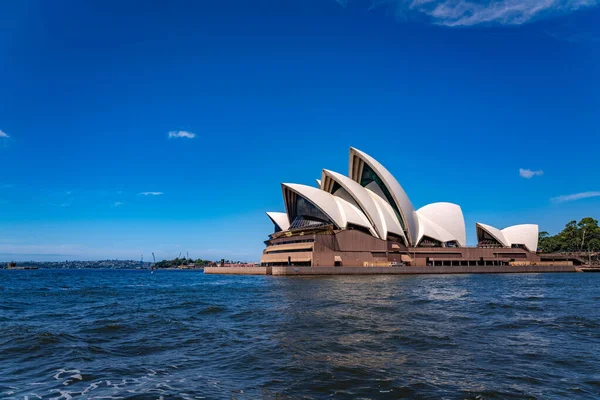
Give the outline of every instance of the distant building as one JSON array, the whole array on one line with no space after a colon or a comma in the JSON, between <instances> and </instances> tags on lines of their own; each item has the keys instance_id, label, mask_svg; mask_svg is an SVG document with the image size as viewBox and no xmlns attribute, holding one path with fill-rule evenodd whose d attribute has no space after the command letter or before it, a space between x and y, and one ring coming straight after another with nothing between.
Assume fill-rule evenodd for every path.
<instances>
[{"instance_id":1,"label":"distant building","mask_svg":"<svg viewBox=\"0 0 600 400\"><path fill-rule=\"evenodd\" d=\"M542 260L536 253L538 242L538 226L534 224L516 225L501 230L482 223L476 225L478 243L477 247L467 247L465 223L461 207L455 204L443 202L428 204L416 210L404 190L392 174L375 159L352 147L350 151L348 176L324 169L321 178L317 180L318 187L288 183L281 184L286 212L267 212L274 225L274 233L269 236L261 258L261 266L377 266L405 264L426 266L477 265L506 265L512 262L536 262Z\"/></svg>"}]
</instances>

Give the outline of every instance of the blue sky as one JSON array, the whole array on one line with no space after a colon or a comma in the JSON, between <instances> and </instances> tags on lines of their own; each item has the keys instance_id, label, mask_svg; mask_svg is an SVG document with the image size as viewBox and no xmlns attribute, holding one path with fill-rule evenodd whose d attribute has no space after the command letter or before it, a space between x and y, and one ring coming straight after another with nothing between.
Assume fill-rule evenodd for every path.
<instances>
[{"instance_id":1,"label":"blue sky","mask_svg":"<svg viewBox=\"0 0 600 400\"><path fill-rule=\"evenodd\" d=\"M600 217L600 23L600 3L592 0L505 1L435 0L280 0L187 1L153 2L131 0L95 2L65 1L1 2L0 12L0 260L138 258L154 251L158 258L171 258L188 251L193 258L258 260L272 226L263 212L283 210L279 182L314 184L323 167L346 173L350 145L373 155L397 177L417 208L433 201L451 201L463 206L470 244L475 242L475 221L502 227L516 223L538 223L541 229L556 233L570 220L587 216Z\"/></svg>"}]
</instances>

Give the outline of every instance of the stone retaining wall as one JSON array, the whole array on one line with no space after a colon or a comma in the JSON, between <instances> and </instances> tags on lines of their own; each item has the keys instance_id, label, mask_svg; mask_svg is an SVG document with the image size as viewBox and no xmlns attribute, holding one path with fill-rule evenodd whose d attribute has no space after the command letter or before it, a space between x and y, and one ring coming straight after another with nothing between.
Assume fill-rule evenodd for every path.
<instances>
[{"instance_id":1,"label":"stone retaining wall","mask_svg":"<svg viewBox=\"0 0 600 400\"><path fill-rule=\"evenodd\" d=\"M471 274L494 273L537 273L560 272L578 272L577 267L570 265L528 265L524 266L429 266L425 267L415 266L381 267L205 267L204 272L208 274L258 275L294 276L295 275L374 275L397 274Z\"/></svg>"},{"instance_id":2,"label":"stone retaining wall","mask_svg":"<svg viewBox=\"0 0 600 400\"><path fill-rule=\"evenodd\" d=\"M209 274L223 274L246 275L271 275L271 267L204 267L204 273Z\"/></svg>"},{"instance_id":3,"label":"stone retaining wall","mask_svg":"<svg viewBox=\"0 0 600 400\"><path fill-rule=\"evenodd\" d=\"M578 272L574 266L559 265L547 266L537 266L531 265L529 266L452 266L429 266L425 267L413 266L385 267L272 267L272 275L360 275L383 274L463 274L496 273L534 273L557 272Z\"/></svg>"}]
</instances>

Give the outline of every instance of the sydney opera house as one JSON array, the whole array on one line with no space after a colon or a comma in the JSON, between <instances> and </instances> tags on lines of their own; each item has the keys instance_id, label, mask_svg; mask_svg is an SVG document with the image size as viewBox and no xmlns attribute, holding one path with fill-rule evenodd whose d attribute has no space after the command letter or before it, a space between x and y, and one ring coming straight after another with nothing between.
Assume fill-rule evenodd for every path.
<instances>
[{"instance_id":1,"label":"sydney opera house","mask_svg":"<svg viewBox=\"0 0 600 400\"><path fill-rule=\"evenodd\" d=\"M269 236L261 258L261 266L393 266L397 265L418 266L473 266L506 265L516 262L535 262L541 260L536 253L538 241L538 226L531 224L516 225L500 229L481 223L476 224L477 246L467 246L465 224L461 207L453 203L439 202L428 204L416 210L403 188L392 174L374 158L352 147L350 151L348 176L324 169L315 186L287 183L281 185L286 212L267 212L274 225L274 233Z\"/></svg>"}]
</instances>

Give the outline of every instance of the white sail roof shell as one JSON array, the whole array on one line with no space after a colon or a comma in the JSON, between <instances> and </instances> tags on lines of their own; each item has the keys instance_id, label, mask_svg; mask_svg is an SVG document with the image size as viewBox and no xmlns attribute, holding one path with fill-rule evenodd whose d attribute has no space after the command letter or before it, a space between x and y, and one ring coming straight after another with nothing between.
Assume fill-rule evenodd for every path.
<instances>
[{"instance_id":1,"label":"white sail roof shell","mask_svg":"<svg viewBox=\"0 0 600 400\"><path fill-rule=\"evenodd\" d=\"M334 196L329 193L314 187L305 185L288 183L283 183L282 186L283 190L290 190L305 198L313 204L332 220L332 222L340 228L346 227L346 219L337 202ZM295 215L290 215L290 208L286 200L286 210L290 221L294 221Z\"/></svg>"},{"instance_id":2,"label":"white sail roof shell","mask_svg":"<svg viewBox=\"0 0 600 400\"><path fill-rule=\"evenodd\" d=\"M476 225L477 229L482 229L493 237L505 247L510 247L513 245L524 245L528 250L533 252L537 251L538 245L539 226L535 224L521 224L507 227L501 230L486 224L478 223Z\"/></svg>"},{"instance_id":3,"label":"white sail roof shell","mask_svg":"<svg viewBox=\"0 0 600 400\"><path fill-rule=\"evenodd\" d=\"M436 225L436 230L441 229L453 237L449 240L443 240L436 237L431 237L443 242L450 241L457 241L460 247L466 246L466 230L463 213L459 205L451 203L441 202L425 205L416 211L419 217L419 224L424 217L430 222ZM421 233L423 230L419 228L420 234L417 243L422 239ZM423 234L430 236L426 233Z\"/></svg>"},{"instance_id":4,"label":"white sail roof shell","mask_svg":"<svg viewBox=\"0 0 600 400\"><path fill-rule=\"evenodd\" d=\"M349 223L368 228L376 237L376 234L370 222L361 210L349 202L339 197L334 196L327 192L314 187L305 185L284 183L282 186L284 190L290 190L303 197L314 205L326 215L335 225L341 229L346 228ZM296 215L289 215L290 206L286 204L287 215L288 221L293 220Z\"/></svg>"},{"instance_id":5,"label":"white sail roof shell","mask_svg":"<svg viewBox=\"0 0 600 400\"><path fill-rule=\"evenodd\" d=\"M506 239L502 231L492 226L480 223L476 223L476 227L477 229L481 229L497 240L497 241L505 247L509 247L511 246L510 242Z\"/></svg>"},{"instance_id":6,"label":"white sail roof shell","mask_svg":"<svg viewBox=\"0 0 600 400\"><path fill-rule=\"evenodd\" d=\"M426 236L438 240L443 243L457 240L455 237L443 228L421 214L417 213L419 220L419 225L418 238L416 244L417 246L424 236Z\"/></svg>"},{"instance_id":7,"label":"white sail roof shell","mask_svg":"<svg viewBox=\"0 0 600 400\"><path fill-rule=\"evenodd\" d=\"M375 159L363 152L354 148L350 148L350 158L349 173L353 179L358 181L359 177L352 176L353 167L354 161L356 156L369 166L381 180L390 193L405 223L408 234L408 242L416 245L418 233L418 218L411 202L404 190L392 174Z\"/></svg>"},{"instance_id":8,"label":"white sail roof shell","mask_svg":"<svg viewBox=\"0 0 600 400\"><path fill-rule=\"evenodd\" d=\"M376 160L357 149L350 148L350 178L329 170L323 170L322 179L317 179L317 187L288 183L282 184L286 213L268 211L267 215L280 230L289 230L290 222L297 216L291 215L297 204L287 203L295 200L293 193L304 198L325 214L330 221L340 229L347 228L351 224L367 228L373 236L387 240L390 233L402 237L406 246L416 246L425 235L443 243L455 240L459 246L466 246L466 232L462 210L459 205L443 202L429 204L416 211L402 187L389 171ZM511 226L501 230L489 225L476 223L478 240L484 231L506 248L514 244L522 245L530 251L536 251L538 244L538 226L534 224L526 224ZM362 171L366 163L377 177L365 187L360 184ZM345 190L339 189L332 193L335 181Z\"/></svg>"},{"instance_id":9,"label":"white sail roof shell","mask_svg":"<svg viewBox=\"0 0 600 400\"><path fill-rule=\"evenodd\" d=\"M506 239L510 244L518 244L525 245L529 251L536 252L538 247L539 231L538 225L534 224L521 224L512 226L502 229L502 233Z\"/></svg>"},{"instance_id":10,"label":"white sail roof shell","mask_svg":"<svg viewBox=\"0 0 600 400\"><path fill-rule=\"evenodd\" d=\"M352 198L358 205L369 221L376 234L374 235L385 240L387 239L387 232L384 220L374 200L369 194L367 190L358 183L347 177L336 172L324 169L322 181L324 181L328 177L339 184Z\"/></svg>"},{"instance_id":11,"label":"white sail roof shell","mask_svg":"<svg viewBox=\"0 0 600 400\"><path fill-rule=\"evenodd\" d=\"M288 219L287 213L283 212L266 212L267 215L271 220L280 230L285 231L289 229L290 223Z\"/></svg>"},{"instance_id":12,"label":"white sail roof shell","mask_svg":"<svg viewBox=\"0 0 600 400\"><path fill-rule=\"evenodd\" d=\"M397 235L403 238L404 244L408 246L408 242L407 241L403 230L390 204L388 203L378 195L367 189L366 190L369 195L374 201L375 203L381 218L385 226L384 231L390 233ZM387 233L386 238L387 240Z\"/></svg>"},{"instance_id":13,"label":"white sail roof shell","mask_svg":"<svg viewBox=\"0 0 600 400\"><path fill-rule=\"evenodd\" d=\"M345 219L345 223L343 227L347 227L349 223L352 224L364 227L368 229L373 236L378 237L372 226L370 222L364 214L359 208L347 201L337 196L333 196L337 203Z\"/></svg>"}]
</instances>

